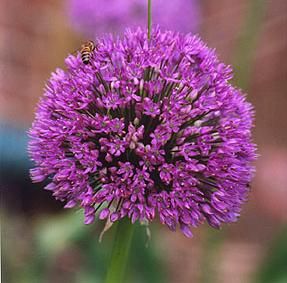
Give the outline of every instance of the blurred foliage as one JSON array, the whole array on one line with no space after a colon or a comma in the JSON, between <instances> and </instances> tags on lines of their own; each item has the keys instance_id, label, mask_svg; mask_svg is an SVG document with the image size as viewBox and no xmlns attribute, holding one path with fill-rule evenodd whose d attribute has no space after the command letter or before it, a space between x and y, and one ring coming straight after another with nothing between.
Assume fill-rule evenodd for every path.
<instances>
[{"instance_id":1,"label":"blurred foliage","mask_svg":"<svg viewBox=\"0 0 287 283\"><path fill-rule=\"evenodd\" d=\"M265 259L259 268L256 278L254 282L257 283L287 283L287 240L286 242L287 236L287 226L285 226L273 239L269 250L266 255Z\"/></svg>"},{"instance_id":2,"label":"blurred foliage","mask_svg":"<svg viewBox=\"0 0 287 283\"><path fill-rule=\"evenodd\" d=\"M114 234L114 227L106 232L101 243L99 243L99 235L103 227L103 223L97 222L93 225L84 225L82 213L73 211L52 217L43 217L40 223L35 223L35 227L28 238L30 239L30 253L27 253L25 261L20 264L21 268L14 272L10 272L16 268L8 265L10 262L8 253L12 252L13 243L8 244L7 248L3 252L4 256L7 260L4 272L8 274L5 282L18 283L45 282L51 282L55 283L66 282L77 283L102 282L106 274L107 265L109 261ZM136 227L131 250L131 255L128 266L129 271L128 276L128 282L153 283L167 282L163 270L164 270L156 246L156 239L149 240L149 246L146 248L146 236L145 227L135 223ZM15 257L19 257L19 250L15 249L14 254ZM9 242L9 229L7 229L6 237ZM22 237L14 235L13 238ZM152 229L156 232L156 226ZM15 225L15 223L10 223L10 225Z\"/></svg>"},{"instance_id":3,"label":"blurred foliage","mask_svg":"<svg viewBox=\"0 0 287 283\"><path fill-rule=\"evenodd\" d=\"M256 49L257 42L259 37L262 26L263 18L265 14L266 8L266 0L249 0L249 8L247 12L246 18L244 21L244 25L239 35L238 43L237 43L234 57L234 61L233 65L235 72L235 85L236 85L245 90L248 88L251 76L252 65Z\"/></svg>"},{"instance_id":4,"label":"blurred foliage","mask_svg":"<svg viewBox=\"0 0 287 283\"><path fill-rule=\"evenodd\" d=\"M226 234L224 230L216 230L210 227L206 226L203 235L203 247L200 266L202 267L201 269L199 283L214 283L218 282L216 266L214 264L218 258L218 254L224 242Z\"/></svg>"}]
</instances>

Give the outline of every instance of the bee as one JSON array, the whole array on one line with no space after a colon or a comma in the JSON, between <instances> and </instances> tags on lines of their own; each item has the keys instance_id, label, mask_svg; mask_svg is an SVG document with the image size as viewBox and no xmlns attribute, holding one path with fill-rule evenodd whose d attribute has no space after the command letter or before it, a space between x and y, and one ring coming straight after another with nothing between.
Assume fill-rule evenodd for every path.
<instances>
[{"instance_id":1,"label":"bee","mask_svg":"<svg viewBox=\"0 0 287 283\"><path fill-rule=\"evenodd\" d=\"M83 43L80 49L80 52L82 61L85 65L89 64L90 60L92 56L92 52L94 51L96 47L94 42L92 41L88 41L84 43Z\"/></svg>"}]
</instances>

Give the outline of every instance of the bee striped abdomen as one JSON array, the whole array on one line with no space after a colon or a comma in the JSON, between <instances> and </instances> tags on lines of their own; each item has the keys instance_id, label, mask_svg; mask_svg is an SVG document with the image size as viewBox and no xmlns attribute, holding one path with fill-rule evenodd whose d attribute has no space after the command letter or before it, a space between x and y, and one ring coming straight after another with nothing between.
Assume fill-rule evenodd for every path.
<instances>
[{"instance_id":1,"label":"bee striped abdomen","mask_svg":"<svg viewBox=\"0 0 287 283\"><path fill-rule=\"evenodd\" d=\"M93 41L89 41L85 43L82 46L81 50L80 50L82 62L86 65L89 64L90 60L92 56L92 52L94 51L95 47L95 45Z\"/></svg>"},{"instance_id":2,"label":"bee striped abdomen","mask_svg":"<svg viewBox=\"0 0 287 283\"><path fill-rule=\"evenodd\" d=\"M91 56L91 53L89 49L87 48L86 50L82 50L81 55L82 62L85 64L88 64L90 60Z\"/></svg>"}]
</instances>

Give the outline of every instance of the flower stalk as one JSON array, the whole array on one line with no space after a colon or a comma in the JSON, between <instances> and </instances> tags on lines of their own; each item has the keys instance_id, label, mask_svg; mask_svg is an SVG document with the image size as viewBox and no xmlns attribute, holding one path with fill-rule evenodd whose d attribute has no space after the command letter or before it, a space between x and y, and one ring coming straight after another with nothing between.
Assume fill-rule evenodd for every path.
<instances>
[{"instance_id":1,"label":"flower stalk","mask_svg":"<svg viewBox=\"0 0 287 283\"><path fill-rule=\"evenodd\" d=\"M151 0L148 0L148 40L150 40L151 34L151 26L152 22L151 7Z\"/></svg>"},{"instance_id":2,"label":"flower stalk","mask_svg":"<svg viewBox=\"0 0 287 283\"><path fill-rule=\"evenodd\" d=\"M111 258L107 273L106 279L105 283L119 283L124 282L125 271L128 260L130 248L134 231L135 225L131 224L127 218L125 218L121 221L114 224L117 225L114 240Z\"/></svg>"}]
</instances>

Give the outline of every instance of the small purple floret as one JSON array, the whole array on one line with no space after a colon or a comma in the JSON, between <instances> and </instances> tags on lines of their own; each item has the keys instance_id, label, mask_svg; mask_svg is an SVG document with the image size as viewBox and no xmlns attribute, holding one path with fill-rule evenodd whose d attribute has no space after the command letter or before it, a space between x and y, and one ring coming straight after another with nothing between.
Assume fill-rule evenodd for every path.
<instances>
[{"instance_id":1,"label":"small purple floret","mask_svg":"<svg viewBox=\"0 0 287 283\"><path fill-rule=\"evenodd\" d=\"M44 95L39 104L30 134L29 152L37 167L30 170L33 182L40 182L47 178L52 181L44 188L52 192L56 199L65 201L67 209L78 205L84 209L86 224L92 223L98 211L100 220L108 218L112 223L128 216L133 221L151 221L156 217L173 231L178 227L188 237L192 236L191 229L206 221L213 227L218 228L224 223L236 221L240 213L242 203L246 201L249 190L249 184L254 173L252 162L256 157L256 148L251 139L251 132L253 120L253 108L242 93L230 84L231 69L218 61L216 55L196 36L154 30L149 42L145 32L139 29L135 31L127 30L122 40L105 37L97 42L97 46L88 65L82 63L80 56L70 56L66 59L67 71L57 69L47 84Z\"/></svg>"}]
</instances>

